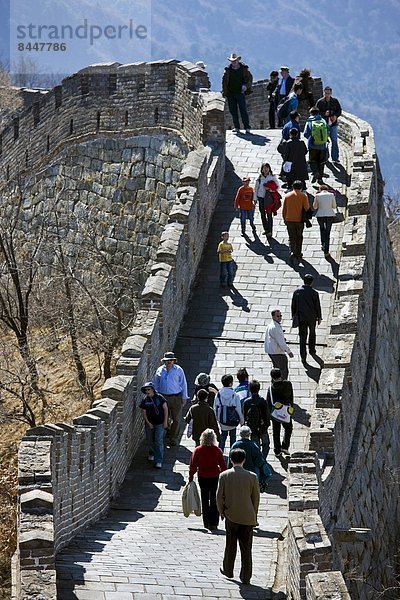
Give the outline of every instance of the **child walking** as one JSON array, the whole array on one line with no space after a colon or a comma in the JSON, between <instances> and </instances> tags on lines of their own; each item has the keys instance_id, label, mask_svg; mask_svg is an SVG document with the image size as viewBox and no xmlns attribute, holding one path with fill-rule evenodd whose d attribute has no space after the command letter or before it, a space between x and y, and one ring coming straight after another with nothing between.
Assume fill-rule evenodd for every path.
<instances>
[{"instance_id":1,"label":"child walking","mask_svg":"<svg viewBox=\"0 0 400 600\"><path fill-rule=\"evenodd\" d=\"M243 184L237 191L234 203L234 208L240 210L241 232L243 236L245 235L246 219L250 220L250 225L254 235L256 232L256 228L254 224L254 213L255 205L253 200L254 190L249 184L251 178L247 177L243 177L242 180Z\"/></svg>"},{"instance_id":2,"label":"child walking","mask_svg":"<svg viewBox=\"0 0 400 600\"><path fill-rule=\"evenodd\" d=\"M229 287L233 286L234 270L234 262L232 257L233 247L231 243L229 243L229 233L225 231L221 233L221 241L218 246L217 251L219 257L220 267L220 286L225 287L227 283Z\"/></svg>"}]
</instances>

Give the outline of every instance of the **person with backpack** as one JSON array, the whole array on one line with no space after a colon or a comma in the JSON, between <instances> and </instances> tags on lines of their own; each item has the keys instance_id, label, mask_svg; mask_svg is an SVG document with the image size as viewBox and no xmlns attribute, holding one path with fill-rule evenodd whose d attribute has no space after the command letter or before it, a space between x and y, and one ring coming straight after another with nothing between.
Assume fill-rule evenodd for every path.
<instances>
[{"instance_id":1,"label":"person with backpack","mask_svg":"<svg viewBox=\"0 0 400 600\"><path fill-rule=\"evenodd\" d=\"M337 139L338 139L338 119L342 113L342 109L340 103L337 98L332 97L332 88L327 85L324 89L324 96L317 101L316 106L319 110L320 114L324 117L329 127L329 137L331 141L331 158L334 163L339 161L339 151Z\"/></svg>"},{"instance_id":2,"label":"person with backpack","mask_svg":"<svg viewBox=\"0 0 400 600\"><path fill-rule=\"evenodd\" d=\"M246 459L243 466L246 470L250 471L256 474L259 481L269 477L272 475L271 471L264 458L258 445L250 439L251 434L251 430L249 426L244 425L239 430L240 439L233 444L231 451L238 448L243 449L246 454ZM231 463L229 463L227 468L231 468Z\"/></svg>"},{"instance_id":3,"label":"person with backpack","mask_svg":"<svg viewBox=\"0 0 400 600\"><path fill-rule=\"evenodd\" d=\"M283 125L287 123L290 119L290 113L297 110L299 103L298 97L302 94L303 89L301 84L294 84L293 90L287 97L278 107L277 111L278 119Z\"/></svg>"},{"instance_id":4,"label":"person with backpack","mask_svg":"<svg viewBox=\"0 0 400 600\"><path fill-rule=\"evenodd\" d=\"M294 403L292 382L282 379L281 369L273 368L270 373L271 377L271 385L267 394L267 401L270 412L272 416L272 422L274 449L275 456L279 457L282 454L290 456L289 448L293 427L291 414L293 410ZM274 407L286 407L293 409L286 411L290 416L289 421L285 422L277 416L274 417ZM281 426L285 434L281 443Z\"/></svg>"},{"instance_id":5,"label":"person with backpack","mask_svg":"<svg viewBox=\"0 0 400 600\"><path fill-rule=\"evenodd\" d=\"M162 468L164 452L164 437L168 424L168 405L166 399L161 394L157 393L153 382L147 382L141 387L141 391L145 396L139 406L141 410L145 424L145 429L146 439L148 446L148 460L154 463L155 468Z\"/></svg>"},{"instance_id":6,"label":"person with backpack","mask_svg":"<svg viewBox=\"0 0 400 600\"><path fill-rule=\"evenodd\" d=\"M262 450L263 457L266 461L269 452L270 444L268 429L270 422L270 417L267 404L264 398L259 395L260 387L260 383L255 380L250 382L249 388L251 395L244 403L243 411L245 424L251 429L251 438Z\"/></svg>"},{"instance_id":7,"label":"person with backpack","mask_svg":"<svg viewBox=\"0 0 400 600\"><path fill-rule=\"evenodd\" d=\"M329 137L329 129L326 122L319 113L319 109L314 107L309 110L310 116L306 123L304 131L304 137L308 139L309 159L310 168L313 176L312 183L318 182L318 184L323 183L324 171L324 167L326 162L327 152L327 144Z\"/></svg>"},{"instance_id":8,"label":"person with backpack","mask_svg":"<svg viewBox=\"0 0 400 600\"><path fill-rule=\"evenodd\" d=\"M238 385L234 389L234 390L240 398L242 410L243 413L243 405L245 400L250 396L249 385L249 376L246 367L242 367L238 369L236 376L238 381Z\"/></svg>"},{"instance_id":9,"label":"person with backpack","mask_svg":"<svg viewBox=\"0 0 400 600\"><path fill-rule=\"evenodd\" d=\"M219 446L222 451L224 451L226 441L229 433L230 441L230 448L236 442L236 429L239 424L243 425L244 421L239 394L238 396L232 388L233 384L233 376L229 374L225 374L221 379L222 387L215 396L214 405L214 410L221 430Z\"/></svg>"}]
</instances>

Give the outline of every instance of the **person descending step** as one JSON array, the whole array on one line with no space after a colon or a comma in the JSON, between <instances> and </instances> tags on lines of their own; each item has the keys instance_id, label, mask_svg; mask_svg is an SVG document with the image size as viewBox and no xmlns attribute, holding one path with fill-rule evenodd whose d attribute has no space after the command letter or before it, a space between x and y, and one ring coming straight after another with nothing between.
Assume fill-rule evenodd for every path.
<instances>
[{"instance_id":1,"label":"person descending step","mask_svg":"<svg viewBox=\"0 0 400 600\"><path fill-rule=\"evenodd\" d=\"M249 185L250 181L250 177L243 177L242 180L243 184L237 191L234 203L234 207L239 213L241 224L241 232L244 237L245 233L246 225L246 220L249 220L254 236L256 233L256 228L254 224L254 214L255 204L253 199L254 189Z\"/></svg>"}]
</instances>

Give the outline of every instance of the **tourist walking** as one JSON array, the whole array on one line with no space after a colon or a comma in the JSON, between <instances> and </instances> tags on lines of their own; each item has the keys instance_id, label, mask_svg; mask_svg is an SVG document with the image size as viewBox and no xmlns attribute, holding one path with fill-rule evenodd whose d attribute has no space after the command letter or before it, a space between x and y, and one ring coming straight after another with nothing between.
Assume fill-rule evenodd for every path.
<instances>
[{"instance_id":1,"label":"tourist walking","mask_svg":"<svg viewBox=\"0 0 400 600\"><path fill-rule=\"evenodd\" d=\"M254 224L254 214L255 204L253 199L254 189L249 185L250 179L249 177L243 177L242 179L243 185L238 189L234 203L234 208L239 211L241 226L241 235L245 235L246 221L248 219L254 235L256 232L256 228Z\"/></svg>"},{"instance_id":2,"label":"tourist walking","mask_svg":"<svg viewBox=\"0 0 400 600\"><path fill-rule=\"evenodd\" d=\"M164 453L164 433L168 426L168 408L166 399L161 394L157 393L155 388L152 382L146 382L141 388L141 392L146 396L139 405L141 409L145 424L145 431L148 448L148 461L154 461L155 468L162 468Z\"/></svg>"},{"instance_id":3,"label":"tourist walking","mask_svg":"<svg viewBox=\"0 0 400 600\"><path fill-rule=\"evenodd\" d=\"M217 506L221 517L225 518L226 540L223 565L220 570L222 574L229 578L234 578L234 566L237 550L237 543L239 542L241 557L240 581L244 584L249 584L252 576L252 551L253 529L257 524L257 516L259 504L260 493L258 480L256 475L250 471L245 470L243 466L247 456L243 449L238 448L231 451L230 460L233 466L220 475L217 491Z\"/></svg>"},{"instance_id":4,"label":"tourist walking","mask_svg":"<svg viewBox=\"0 0 400 600\"><path fill-rule=\"evenodd\" d=\"M280 405L293 408L294 404L293 394L293 390L291 382L283 379L280 369L275 368L271 370L271 385L268 390L267 397L267 401L271 415L275 405ZM275 456L285 455L290 456L289 450L291 437L293 429L292 416L290 415L289 421L285 422L273 416L272 419L272 425L274 449ZM281 442L281 428L283 428L284 436Z\"/></svg>"},{"instance_id":5,"label":"tourist walking","mask_svg":"<svg viewBox=\"0 0 400 600\"><path fill-rule=\"evenodd\" d=\"M244 401L243 412L245 424L251 429L251 440L255 442L262 450L263 459L266 459L268 455L270 446L270 441L268 432L268 428L270 424L270 417L267 403L265 399L259 395L260 387L260 383L256 380L251 380L249 387L251 394L249 398Z\"/></svg>"},{"instance_id":6,"label":"tourist walking","mask_svg":"<svg viewBox=\"0 0 400 600\"><path fill-rule=\"evenodd\" d=\"M330 258L330 234L337 208L335 196L333 192L329 191L328 186L324 184L319 186L319 191L316 193L313 204L313 209L316 210L315 214L320 228L321 248L326 258Z\"/></svg>"},{"instance_id":7,"label":"tourist walking","mask_svg":"<svg viewBox=\"0 0 400 600\"><path fill-rule=\"evenodd\" d=\"M195 398L198 391L202 389L206 390L208 395L207 397L207 401L210 407L213 407L214 403L215 395L218 391L218 388L212 382L211 384L210 375L206 373L199 373L196 377L194 382L195 388ZM193 402L197 401L194 397Z\"/></svg>"},{"instance_id":8,"label":"tourist walking","mask_svg":"<svg viewBox=\"0 0 400 600\"><path fill-rule=\"evenodd\" d=\"M214 410L209 405L207 401L208 395L206 390L201 389L197 393L197 402L191 406L185 418L186 424L192 422L192 437L197 447L200 443L200 438L202 433L207 429L212 429L214 432L219 442L220 438L220 434Z\"/></svg>"},{"instance_id":9,"label":"tourist walking","mask_svg":"<svg viewBox=\"0 0 400 600\"><path fill-rule=\"evenodd\" d=\"M229 373L221 377L222 387L215 396L214 409L221 430L219 448L224 451L226 441L229 433L231 448L236 439L236 430L238 425L244 422L240 399L239 395L235 393L232 388L233 384L233 377Z\"/></svg>"},{"instance_id":10,"label":"tourist walking","mask_svg":"<svg viewBox=\"0 0 400 600\"><path fill-rule=\"evenodd\" d=\"M265 460L259 446L255 441L251 440L251 430L249 426L243 425L239 431L240 439L236 441L232 447L231 451L237 448L240 448L244 450L246 454L246 459L243 466L245 469L257 474L258 481L263 475Z\"/></svg>"},{"instance_id":11,"label":"tourist walking","mask_svg":"<svg viewBox=\"0 0 400 600\"><path fill-rule=\"evenodd\" d=\"M203 522L205 528L213 531L217 529L219 521L219 514L216 501L216 494L219 476L226 468L225 460L222 452L217 445L217 438L213 429L205 429L200 436L200 443L195 449L191 456L189 466L189 482L193 481L194 475L197 473L201 494L201 498Z\"/></svg>"},{"instance_id":12,"label":"tourist walking","mask_svg":"<svg viewBox=\"0 0 400 600\"><path fill-rule=\"evenodd\" d=\"M280 76L275 90L273 95L275 100L275 110L278 110L278 106L282 103L289 94L290 93L294 83L294 78L289 75L289 67L283 65L280 69ZM281 127L283 126L282 119L278 117L278 126Z\"/></svg>"},{"instance_id":13,"label":"tourist walking","mask_svg":"<svg viewBox=\"0 0 400 600\"><path fill-rule=\"evenodd\" d=\"M306 182L309 178L307 168L306 155L308 151L307 147L303 140L299 140L299 132L297 128L292 128L290 131L290 139L287 141L282 143L283 152L282 153L283 163L281 176L282 175L286 176L287 187L290 189L295 181L301 181L302 185L302 189L306 189ZM287 169L285 169L285 165L287 165Z\"/></svg>"},{"instance_id":14,"label":"tourist walking","mask_svg":"<svg viewBox=\"0 0 400 600\"><path fill-rule=\"evenodd\" d=\"M322 315L319 295L317 291L312 288L314 277L310 274L306 274L303 279L304 284L293 292L291 307L294 325L298 325L299 331L300 357L303 363L306 361L306 356L307 338L308 342L309 354L316 355L316 325L321 323Z\"/></svg>"},{"instance_id":15,"label":"tourist walking","mask_svg":"<svg viewBox=\"0 0 400 600\"><path fill-rule=\"evenodd\" d=\"M271 167L269 163L263 163L261 166L260 174L255 183L254 190L254 203L258 203L260 214L265 235L269 238L272 238L273 234L273 211L275 203L274 199L271 193L266 187L269 182L274 182L279 189L279 181L276 175L273 174Z\"/></svg>"},{"instance_id":16,"label":"tourist walking","mask_svg":"<svg viewBox=\"0 0 400 600\"><path fill-rule=\"evenodd\" d=\"M244 366L238 369L236 376L238 381L238 385L234 389L234 390L240 399L242 410L243 412L243 406L245 399L249 397L250 394L249 389L249 377L247 369Z\"/></svg>"},{"instance_id":17,"label":"tourist walking","mask_svg":"<svg viewBox=\"0 0 400 600\"><path fill-rule=\"evenodd\" d=\"M285 380L288 379L288 357L293 358L293 354L285 339L283 330L281 325L282 317L282 313L278 308L271 311L272 320L266 328L264 346L265 351L269 356L274 367L280 369Z\"/></svg>"},{"instance_id":18,"label":"tourist walking","mask_svg":"<svg viewBox=\"0 0 400 600\"><path fill-rule=\"evenodd\" d=\"M332 89L329 85L324 88L324 96L317 101L316 106L319 110L319 114L324 118L328 125L329 129L329 137L331 141L331 158L333 162L339 162L338 133L338 119L342 113L342 109L339 100L336 98L332 97Z\"/></svg>"},{"instance_id":19,"label":"tourist walking","mask_svg":"<svg viewBox=\"0 0 400 600\"><path fill-rule=\"evenodd\" d=\"M233 131L236 133L240 132L239 110L244 128L248 135L250 132L250 126L246 103L246 95L251 94L253 78L248 66L241 62L241 57L235 53L231 53L228 59L230 65L225 68L222 80L222 95L227 98L228 106L233 122L234 127Z\"/></svg>"},{"instance_id":20,"label":"tourist walking","mask_svg":"<svg viewBox=\"0 0 400 600\"><path fill-rule=\"evenodd\" d=\"M217 251L219 257L220 267L220 286L225 287L227 284L230 288L233 286L234 272L234 261L232 256L233 248L232 244L229 241L229 232L225 231L221 233L221 241L218 246Z\"/></svg>"},{"instance_id":21,"label":"tourist walking","mask_svg":"<svg viewBox=\"0 0 400 600\"><path fill-rule=\"evenodd\" d=\"M319 113L319 109L314 107L309 110L310 116L306 123L304 131L304 137L308 139L309 158L309 162L312 174L312 183L323 183L324 171L327 155L327 143L329 136L329 129L327 124Z\"/></svg>"},{"instance_id":22,"label":"tourist walking","mask_svg":"<svg viewBox=\"0 0 400 600\"><path fill-rule=\"evenodd\" d=\"M159 393L163 395L167 401L170 420L171 422L169 432L169 444L175 447L179 435L182 415L182 408L186 403L188 396L186 376L182 368L176 362L177 360L173 352L166 352L162 359L163 365L158 368L153 379L155 387Z\"/></svg>"},{"instance_id":23,"label":"tourist walking","mask_svg":"<svg viewBox=\"0 0 400 600\"><path fill-rule=\"evenodd\" d=\"M302 250L304 223L304 213L307 213L310 209L308 198L306 194L302 192L303 184L301 181L297 180L292 183L293 190L286 194L284 198L282 213L283 219L287 228L289 239L289 264L293 265L296 261L300 261L302 257Z\"/></svg>"}]
</instances>

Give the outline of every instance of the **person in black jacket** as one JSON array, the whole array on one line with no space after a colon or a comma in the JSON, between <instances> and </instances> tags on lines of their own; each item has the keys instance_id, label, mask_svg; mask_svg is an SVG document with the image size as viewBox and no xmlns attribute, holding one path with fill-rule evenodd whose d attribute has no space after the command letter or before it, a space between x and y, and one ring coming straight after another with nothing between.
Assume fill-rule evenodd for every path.
<instances>
[{"instance_id":1,"label":"person in black jacket","mask_svg":"<svg viewBox=\"0 0 400 600\"><path fill-rule=\"evenodd\" d=\"M293 325L299 327L299 336L300 354L303 364L306 360L306 345L308 336L308 347L311 355L316 355L316 325L321 323L322 317L320 301L318 292L312 288L314 277L310 274L306 274L303 279L304 285L297 289L293 293L291 306Z\"/></svg>"},{"instance_id":2,"label":"person in black jacket","mask_svg":"<svg viewBox=\"0 0 400 600\"><path fill-rule=\"evenodd\" d=\"M250 397L244 401L243 410L245 424L251 429L251 438L258 446L262 448L262 454L265 460L267 458L270 446L268 430L270 423L270 416L267 403L264 398L259 395L260 387L260 383L254 379L249 385Z\"/></svg>"},{"instance_id":3,"label":"person in black jacket","mask_svg":"<svg viewBox=\"0 0 400 600\"><path fill-rule=\"evenodd\" d=\"M301 181L304 191L306 188L306 180L309 180L306 158L308 151L307 147L303 140L299 140L299 133L297 128L290 129L290 139L282 144L283 148L283 152L282 157L284 162L291 162L292 164L290 172L281 172L286 175L287 187L292 188L293 181Z\"/></svg>"},{"instance_id":4,"label":"person in black jacket","mask_svg":"<svg viewBox=\"0 0 400 600\"><path fill-rule=\"evenodd\" d=\"M319 110L319 114L325 119L329 127L329 135L331 142L331 158L333 162L339 162L339 151L337 139L338 139L338 118L342 113L342 109L340 103L337 98L332 97L332 88L328 86L324 88L324 96L317 101L316 106Z\"/></svg>"},{"instance_id":5,"label":"person in black jacket","mask_svg":"<svg viewBox=\"0 0 400 600\"><path fill-rule=\"evenodd\" d=\"M275 99L273 95L277 86L279 77L278 71L274 70L270 72L269 81L267 87L267 92L269 104L269 125L270 129L275 129L275 114L276 112Z\"/></svg>"},{"instance_id":6,"label":"person in black jacket","mask_svg":"<svg viewBox=\"0 0 400 600\"><path fill-rule=\"evenodd\" d=\"M280 369L273 368L270 373L271 377L271 385L268 391L267 398L267 403L271 414L273 409L273 404L279 403L283 405L293 407L294 403L293 396L293 390L291 382L286 380L282 380L282 377ZM274 452L277 457L283 454L290 457L289 446L293 428L292 417L289 423L285 423L272 418L273 437L274 445ZM284 437L281 444L281 425L284 430Z\"/></svg>"}]
</instances>

